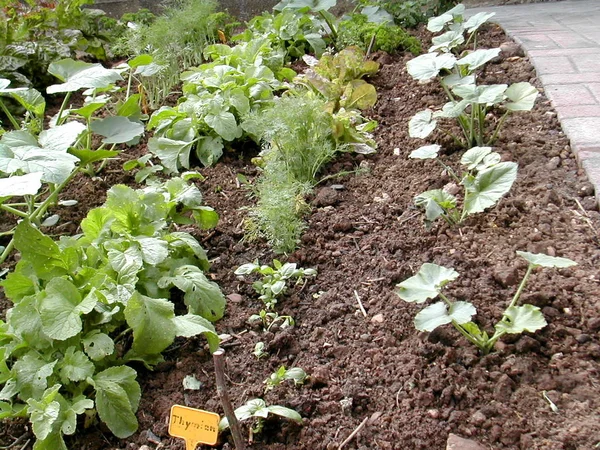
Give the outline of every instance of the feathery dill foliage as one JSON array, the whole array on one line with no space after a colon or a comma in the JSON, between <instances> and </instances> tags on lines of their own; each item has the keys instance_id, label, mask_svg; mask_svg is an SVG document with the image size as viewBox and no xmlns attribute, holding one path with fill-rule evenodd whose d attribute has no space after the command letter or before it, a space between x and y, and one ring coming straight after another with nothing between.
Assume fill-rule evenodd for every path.
<instances>
[{"instance_id":1,"label":"feathery dill foliage","mask_svg":"<svg viewBox=\"0 0 600 450\"><path fill-rule=\"evenodd\" d=\"M301 218L310 210L303 199L317 182L318 173L342 148L335 144L332 135L332 122L331 115L325 112L325 101L304 95L280 97L270 109L248 119L247 127L265 143L260 156L262 160L263 173L255 185L255 193L258 199L256 206L251 208L249 221L247 225L250 238L261 236L267 239L276 252L289 252L294 250L306 225Z\"/></svg>"},{"instance_id":2,"label":"feathery dill foliage","mask_svg":"<svg viewBox=\"0 0 600 450\"><path fill-rule=\"evenodd\" d=\"M218 2L214 0L174 0L165 8L164 13L148 24L136 24L136 28L131 28L113 48L114 53L124 56L133 56L145 53L153 54L155 62L163 66L160 72L148 80L146 88L150 91L154 91L153 99L157 104L170 93L170 89L178 83L180 73L188 68L199 65L204 62L203 53L205 47L218 41L218 31L227 28L233 19L227 14L222 12L217 12Z\"/></svg>"}]
</instances>

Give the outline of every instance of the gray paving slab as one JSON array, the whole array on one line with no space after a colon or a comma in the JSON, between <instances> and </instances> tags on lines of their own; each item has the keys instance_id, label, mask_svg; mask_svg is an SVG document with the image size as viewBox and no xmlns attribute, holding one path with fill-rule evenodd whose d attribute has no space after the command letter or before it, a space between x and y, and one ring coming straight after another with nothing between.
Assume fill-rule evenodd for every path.
<instances>
[{"instance_id":1,"label":"gray paving slab","mask_svg":"<svg viewBox=\"0 0 600 450\"><path fill-rule=\"evenodd\" d=\"M546 93L556 110L564 132L570 140L580 166L584 169L595 189L597 199L600 204L600 0L566 0L557 2L468 9L467 16L482 11L497 13L492 20L501 25L508 35L521 44L536 69Z\"/></svg>"}]
</instances>

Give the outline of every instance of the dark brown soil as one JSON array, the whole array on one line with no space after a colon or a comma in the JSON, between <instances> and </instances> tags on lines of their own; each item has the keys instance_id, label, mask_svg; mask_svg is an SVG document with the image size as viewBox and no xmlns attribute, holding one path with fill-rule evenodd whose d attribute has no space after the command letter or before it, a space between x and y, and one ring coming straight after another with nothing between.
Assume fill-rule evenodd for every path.
<instances>
[{"instance_id":1,"label":"dark brown soil","mask_svg":"<svg viewBox=\"0 0 600 450\"><path fill-rule=\"evenodd\" d=\"M407 137L407 122L417 110L444 104L443 94L434 84L420 85L409 78L404 67L410 56L380 57L385 64L375 80L381 100L369 114L380 122L375 135L380 149L373 157L346 156L329 168L329 173L360 166L369 172L332 181L345 187L341 192L322 185L315 195L321 200L312 210L302 244L288 259L319 270L317 278L294 290L278 305L280 311L297 319L295 328L266 332L246 322L261 306L248 281L232 275L237 266L256 259L268 264L274 256L262 242L242 242L244 207L253 204L246 189L235 183L238 172L252 179L257 172L247 158L229 157L203 172L207 179L201 185L207 203L217 209L222 219L215 232L198 234L213 261L212 275L230 298L225 318L216 324L218 331L232 337L225 343L230 394L236 407L254 398L296 409L304 418L303 427L278 419L268 420L263 433L253 437L252 449L335 449L368 417L366 425L344 449L444 449L449 432L475 440L492 449L593 449L600 440L600 285L599 217L592 190L578 166L547 98L541 95L533 112L509 116L495 149L506 159L519 162L519 176L510 194L497 207L468 219L463 226L452 228L440 223L427 232L411 199L419 192L444 186L449 180L434 163L410 160L407 154L424 143ZM416 332L412 322L419 308L401 301L394 293L395 285L415 273L424 261L453 267L462 275L447 289L452 297L470 300L478 309L476 320L489 331L509 302L524 272L525 263L515 255L517 249L572 258L580 264L573 269L538 271L532 276L522 299L541 307L549 325L537 333L504 339L490 355L483 357L449 326L431 334ZM74 449L185 449L184 442L167 436L169 408L178 403L223 414L215 389L212 360L202 339L180 340L166 353L166 361L153 372L138 369L143 395L138 414L139 432L127 440L118 440L102 427L79 433L69 446ZM530 81L539 86L534 70L525 57L490 64L482 79L489 83ZM95 206L103 200L102 191L113 182L131 182L130 177L111 175L102 181L85 179L67 196L80 198L80 205ZM263 381L280 366L303 368L311 378L302 388L283 384L265 395ZM483 41L489 48L507 39L498 27L486 31ZM446 147L445 160L455 167L461 154L441 136L435 137ZM203 384L199 391L183 391L182 379L193 374ZM255 343L265 342L269 357L258 361L252 354ZM233 449L228 432L218 448ZM26 430L14 425L8 431L15 437ZM367 318L359 310L357 297L366 308ZM11 444L13 437L5 433L2 443ZM559 409L553 413L544 393Z\"/></svg>"}]
</instances>

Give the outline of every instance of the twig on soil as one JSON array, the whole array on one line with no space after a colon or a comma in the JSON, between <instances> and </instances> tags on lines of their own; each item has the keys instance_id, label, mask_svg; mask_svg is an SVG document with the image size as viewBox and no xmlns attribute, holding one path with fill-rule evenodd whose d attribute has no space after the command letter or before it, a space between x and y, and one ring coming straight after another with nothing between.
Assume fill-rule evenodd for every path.
<instances>
[{"instance_id":1,"label":"twig on soil","mask_svg":"<svg viewBox=\"0 0 600 450\"><path fill-rule=\"evenodd\" d=\"M0 447L0 449L4 449L3 450L12 448L16 446L22 442L27 439L26 445L30 442L30 437L32 437L32 436L31 432L27 431L22 435L15 440L14 442L7 446L4 446Z\"/></svg>"},{"instance_id":2,"label":"twig on soil","mask_svg":"<svg viewBox=\"0 0 600 450\"><path fill-rule=\"evenodd\" d=\"M581 204L578 199L574 198L573 199L576 203L581 211L581 214L574 210L574 213L583 219L585 223L589 226L596 235L597 236L599 235L598 231L595 227L592 221L586 211Z\"/></svg>"},{"instance_id":3,"label":"twig on soil","mask_svg":"<svg viewBox=\"0 0 600 450\"><path fill-rule=\"evenodd\" d=\"M236 417L227 391L227 387L225 379L224 362L224 357L225 351L221 348L213 353L213 357L215 368L216 383L217 387L217 392L221 400L225 414L228 420L236 450L245 450L245 443L241 433L241 429Z\"/></svg>"},{"instance_id":4,"label":"twig on soil","mask_svg":"<svg viewBox=\"0 0 600 450\"><path fill-rule=\"evenodd\" d=\"M369 418L370 417L366 417L356 429L339 445L338 450L340 450L354 438L366 424Z\"/></svg>"},{"instance_id":5,"label":"twig on soil","mask_svg":"<svg viewBox=\"0 0 600 450\"><path fill-rule=\"evenodd\" d=\"M403 219L401 221L399 217L398 219L399 225L410 220L420 215L420 212L418 212L416 213L411 215Z\"/></svg>"},{"instance_id":6,"label":"twig on soil","mask_svg":"<svg viewBox=\"0 0 600 450\"><path fill-rule=\"evenodd\" d=\"M367 317L367 313L358 294L356 290L354 290L354 294L360 309L362 313L365 318Z\"/></svg>"}]
</instances>

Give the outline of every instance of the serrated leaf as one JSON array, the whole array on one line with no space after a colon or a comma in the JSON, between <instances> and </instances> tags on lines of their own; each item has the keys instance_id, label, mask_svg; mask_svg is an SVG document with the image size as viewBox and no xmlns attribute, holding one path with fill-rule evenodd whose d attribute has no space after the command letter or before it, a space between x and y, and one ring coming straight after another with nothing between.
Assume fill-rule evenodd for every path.
<instances>
[{"instance_id":1,"label":"serrated leaf","mask_svg":"<svg viewBox=\"0 0 600 450\"><path fill-rule=\"evenodd\" d=\"M173 285L184 291L184 300L188 308L189 313L199 315L212 322L216 321L223 316L225 305L225 298L218 285L208 280L205 275L198 267L189 265L179 267L175 270L172 277L164 277L158 280L159 287L164 288Z\"/></svg>"},{"instance_id":2,"label":"serrated leaf","mask_svg":"<svg viewBox=\"0 0 600 450\"><path fill-rule=\"evenodd\" d=\"M94 307L97 301L95 295L89 295L82 299L77 287L67 280L62 278L53 278L47 285L45 291L45 296L40 299L40 314L43 326L43 331L50 337L57 340L64 340L74 336L82 330L82 326L81 315L89 313Z\"/></svg>"},{"instance_id":3,"label":"serrated leaf","mask_svg":"<svg viewBox=\"0 0 600 450\"><path fill-rule=\"evenodd\" d=\"M511 102L504 104L505 108L510 111L530 111L533 107L539 93L537 89L534 86L527 82L521 82L513 84L506 89L505 94L506 96Z\"/></svg>"},{"instance_id":4,"label":"serrated leaf","mask_svg":"<svg viewBox=\"0 0 600 450\"><path fill-rule=\"evenodd\" d=\"M127 117L119 116L111 116L101 120L93 121L91 125L91 128L93 132L104 137L105 138L101 141L106 144L117 144L126 143L140 136L144 133L144 126L140 123L131 121Z\"/></svg>"},{"instance_id":5,"label":"serrated leaf","mask_svg":"<svg viewBox=\"0 0 600 450\"><path fill-rule=\"evenodd\" d=\"M141 391L139 386L135 379L136 375L136 371L126 366L108 368L95 376L92 381L96 390L96 406L99 417L103 420L114 435L122 439L126 438L135 432L138 426L137 420L135 415L139 402Z\"/></svg>"},{"instance_id":6,"label":"serrated leaf","mask_svg":"<svg viewBox=\"0 0 600 450\"><path fill-rule=\"evenodd\" d=\"M542 254L537 254L526 252L520 251L515 252L531 264L536 267L557 268L566 268L571 267L577 265L577 263L567 258L561 257L553 257L548 255Z\"/></svg>"},{"instance_id":7,"label":"serrated leaf","mask_svg":"<svg viewBox=\"0 0 600 450\"><path fill-rule=\"evenodd\" d=\"M181 141L160 137L158 138L154 137L148 140L148 150L158 157L163 165L172 172L179 172L179 167L190 168L190 154L192 142Z\"/></svg>"},{"instance_id":8,"label":"serrated leaf","mask_svg":"<svg viewBox=\"0 0 600 450\"><path fill-rule=\"evenodd\" d=\"M421 82L426 82L439 75L440 71L443 69L451 70L456 63L456 57L450 53L439 54L435 53L428 53L415 58L409 61L406 65L408 73L415 79Z\"/></svg>"},{"instance_id":9,"label":"serrated leaf","mask_svg":"<svg viewBox=\"0 0 600 450\"><path fill-rule=\"evenodd\" d=\"M434 145L422 146L415 150L410 153L409 158L416 159L434 159L438 157L438 154L441 148L441 146L437 144L432 144Z\"/></svg>"},{"instance_id":10,"label":"serrated leaf","mask_svg":"<svg viewBox=\"0 0 600 450\"><path fill-rule=\"evenodd\" d=\"M129 300L124 311L126 321L133 331L133 340L132 349L138 356L159 354L173 342L176 334L176 328L173 321L174 317L174 304L167 300L147 297L136 291Z\"/></svg>"},{"instance_id":11,"label":"serrated leaf","mask_svg":"<svg viewBox=\"0 0 600 450\"><path fill-rule=\"evenodd\" d=\"M67 270L68 266L63 259L63 255L58 246L52 239L42 233L36 228L26 221L23 221L17 225L14 236L15 242L15 246L21 254L22 258L31 263L39 277L44 278L46 274L52 273L55 268Z\"/></svg>"},{"instance_id":12,"label":"serrated leaf","mask_svg":"<svg viewBox=\"0 0 600 450\"><path fill-rule=\"evenodd\" d=\"M495 205L511 188L517 177L517 171L518 165L513 162L502 162L478 172L474 180L466 186L468 192L465 199L464 210L467 214L472 214L484 211L485 209Z\"/></svg>"},{"instance_id":13,"label":"serrated leaf","mask_svg":"<svg viewBox=\"0 0 600 450\"><path fill-rule=\"evenodd\" d=\"M437 121L433 119L433 112L428 109L427 110L421 111L417 113L410 119L409 124L409 136L412 138L417 138L424 139L428 137L435 129L437 125Z\"/></svg>"},{"instance_id":14,"label":"serrated leaf","mask_svg":"<svg viewBox=\"0 0 600 450\"><path fill-rule=\"evenodd\" d=\"M527 304L520 306L515 306L508 308L504 313L503 319L495 325L496 331L510 334L519 334L525 331L530 332L534 332L546 326L547 323L539 307Z\"/></svg>"},{"instance_id":15,"label":"serrated leaf","mask_svg":"<svg viewBox=\"0 0 600 450\"><path fill-rule=\"evenodd\" d=\"M40 398L48 386L47 380L53 373L57 361L55 360L49 363L44 360L37 354L30 352L25 355L21 358L17 360L13 366L13 372L16 376L20 398Z\"/></svg>"},{"instance_id":16,"label":"serrated leaf","mask_svg":"<svg viewBox=\"0 0 600 450\"><path fill-rule=\"evenodd\" d=\"M27 410L30 417L33 431L37 439L43 440L47 438L52 431L53 426L59 417L60 413L60 405L58 401L38 401L34 399L28 399L27 403L29 406Z\"/></svg>"},{"instance_id":17,"label":"serrated leaf","mask_svg":"<svg viewBox=\"0 0 600 450\"><path fill-rule=\"evenodd\" d=\"M67 385L72 382L82 381L93 375L95 370L95 366L82 351L76 351L74 347L69 347L66 352L62 361L58 364L59 372L63 385Z\"/></svg>"},{"instance_id":18,"label":"serrated leaf","mask_svg":"<svg viewBox=\"0 0 600 450\"><path fill-rule=\"evenodd\" d=\"M443 214L456 207L456 198L452 195L440 189L430 190L417 195L414 200L416 206L419 206L425 208L426 218L427 222L432 222L434 221Z\"/></svg>"},{"instance_id":19,"label":"serrated leaf","mask_svg":"<svg viewBox=\"0 0 600 450\"><path fill-rule=\"evenodd\" d=\"M163 262L169 256L168 243L163 239L148 237L139 237L135 239L140 245L141 254L144 262L154 266Z\"/></svg>"},{"instance_id":20,"label":"serrated leaf","mask_svg":"<svg viewBox=\"0 0 600 450\"><path fill-rule=\"evenodd\" d=\"M455 270L434 264L428 263L424 263L421 267L418 273L412 277L397 285L398 289L396 292L404 301L411 302L422 303L429 299L436 298L446 284L456 279L459 275Z\"/></svg>"},{"instance_id":21,"label":"serrated leaf","mask_svg":"<svg viewBox=\"0 0 600 450\"><path fill-rule=\"evenodd\" d=\"M93 330L82 339L82 344L87 355L94 361L98 361L114 353L115 346L113 340L108 335L97 330Z\"/></svg>"}]
</instances>

